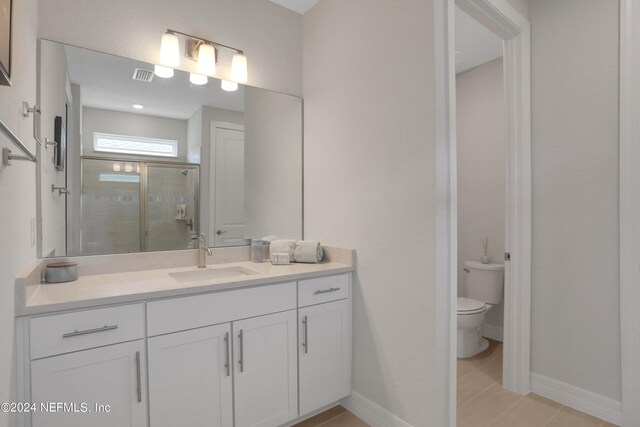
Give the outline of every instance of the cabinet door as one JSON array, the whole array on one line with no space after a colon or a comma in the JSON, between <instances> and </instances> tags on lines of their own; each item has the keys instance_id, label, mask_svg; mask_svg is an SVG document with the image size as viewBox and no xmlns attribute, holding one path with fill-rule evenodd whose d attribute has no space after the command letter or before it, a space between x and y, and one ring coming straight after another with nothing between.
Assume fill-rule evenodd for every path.
<instances>
[{"instance_id":1,"label":"cabinet door","mask_svg":"<svg viewBox=\"0 0 640 427\"><path fill-rule=\"evenodd\" d=\"M125 427L147 426L147 414L145 380L145 357L143 340L113 345L31 361L32 402L41 403L64 403L67 407L55 407L56 412L44 412L39 410L32 415L32 427L110 427L114 426ZM108 411L101 412L95 405L109 405ZM91 412L83 414L82 405L83 401Z\"/></svg>"},{"instance_id":2,"label":"cabinet door","mask_svg":"<svg viewBox=\"0 0 640 427\"><path fill-rule=\"evenodd\" d=\"M169 334L148 339L149 367L149 387L150 423L151 427L199 426L220 427L233 426L232 403L232 388L230 342L231 324L219 325Z\"/></svg>"},{"instance_id":3,"label":"cabinet door","mask_svg":"<svg viewBox=\"0 0 640 427\"><path fill-rule=\"evenodd\" d=\"M277 426L297 418L297 393L296 310L283 312L249 319L233 323L234 345L234 371L235 427L266 427Z\"/></svg>"},{"instance_id":4,"label":"cabinet door","mask_svg":"<svg viewBox=\"0 0 640 427\"><path fill-rule=\"evenodd\" d=\"M300 412L301 416L334 402L350 394L351 362L350 313L350 300L346 299L303 308L299 310L299 342Z\"/></svg>"}]
</instances>

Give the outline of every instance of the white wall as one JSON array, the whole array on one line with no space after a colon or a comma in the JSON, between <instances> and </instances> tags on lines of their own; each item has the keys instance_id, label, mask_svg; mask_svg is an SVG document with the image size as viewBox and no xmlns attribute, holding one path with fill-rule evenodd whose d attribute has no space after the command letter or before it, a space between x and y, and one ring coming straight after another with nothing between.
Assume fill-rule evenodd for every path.
<instances>
[{"instance_id":1,"label":"white wall","mask_svg":"<svg viewBox=\"0 0 640 427\"><path fill-rule=\"evenodd\" d=\"M178 156L176 161L187 162L187 121L183 120L139 114L85 107L82 114L82 132L83 136L82 151L82 156L103 156L130 159L131 156L97 152L93 151L93 136L95 132L129 136L133 136L174 140L178 141ZM157 159L156 157L140 156L134 156L138 159Z\"/></svg>"},{"instance_id":2,"label":"white wall","mask_svg":"<svg viewBox=\"0 0 640 427\"><path fill-rule=\"evenodd\" d=\"M245 91L245 213L247 237L259 238L269 235L277 235L283 238L302 239L302 100L299 98L255 88L247 87Z\"/></svg>"},{"instance_id":3,"label":"white wall","mask_svg":"<svg viewBox=\"0 0 640 427\"><path fill-rule=\"evenodd\" d=\"M435 408L436 397L445 391L436 389L436 282L436 210L433 2L428 0L398 0L380 1L358 0L322 0L304 16L305 238L357 249L357 272L354 283L353 342L353 390L417 427L442 425L436 417L441 408Z\"/></svg>"},{"instance_id":4,"label":"white wall","mask_svg":"<svg viewBox=\"0 0 640 427\"><path fill-rule=\"evenodd\" d=\"M69 101L69 109L73 110L73 102L67 62L63 45L42 41L40 45L40 59L41 68L44 72L40 73L40 87L38 104L42 112L40 122L40 139L44 142L47 138L53 142L55 136L55 116L61 116L66 125L67 117L66 106ZM39 148L39 160L37 180L41 189L40 198L39 218L41 230L40 239L41 248L39 252L46 256L62 256L66 255L65 216L65 197L56 192L51 192L51 184L60 187L66 187L66 173L57 170L53 160L56 152L53 146L47 149ZM68 145L73 146L72 134L68 131Z\"/></svg>"},{"instance_id":5,"label":"white wall","mask_svg":"<svg viewBox=\"0 0 640 427\"><path fill-rule=\"evenodd\" d=\"M14 279L36 256L36 246L31 244L30 222L36 218L35 165L28 162L14 161L11 167L0 166L0 199L3 207L0 211L0 224L3 224L0 241L0 349L0 402L16 401L14 318L15 312L14 289ZM12 87L0 86L0 119L4 122L35 152L35 143L32 137L32 118L22 118L21 103L27 100L32 106L36 101L36 43L37 17L35 0L13 1L13 52ZM0 426L4 427L15 424L15 416L0 411ZM0 147L9 147L18 155L18 150L0 132Z\"/></svg>"},{"instance_id":6,"label":"white wall","mask_svg":"<svg viewBox=\"0 0 640 427\"><path fill-rule=\"evenodd\" d=\"M618 400L621 396L620 373L618 198L618 54L619 18L618 1L586 0L538 0L531 3L532 39L532 172L533 177L532 320L532 371Z\"/></svg>"},{"instance_id":7,"label":"white wall","mask_svg":"<svg viewBox=\"0 0 640 427\"><path fill-rule=\"evenodd\" d=\"M503 92L503 62L500 58L456 75L457 118L458 226L458 294L462 296L466 295L464 264L465 260L479 260L482 255L481 238L488 237L489 243L489 255L494 262L502 263L505 243L506 146L506 113ZM486 323L501 328L503 327L504 304L499 304L488 312Z\"/></svg>"},{"instance_id":8,"label":"white wall","mask_svg":"<svg viewBox=\"0 0 640 427\"><path fill-rule=\"evenodd\" d=\"M45 0L39 2L39 37L153 63L158 63L161 35L169 28L206 38L244 50L248 58L250 85L276 90L298 95L302 94L302 17L296 13L276 5L267 0L138 0L134 2L127 0ZM227 78L232 51L220 50L219 70L216 77ZM182 64L185 69L196 64L183 59Z\"/></svg>"}]
</instances>

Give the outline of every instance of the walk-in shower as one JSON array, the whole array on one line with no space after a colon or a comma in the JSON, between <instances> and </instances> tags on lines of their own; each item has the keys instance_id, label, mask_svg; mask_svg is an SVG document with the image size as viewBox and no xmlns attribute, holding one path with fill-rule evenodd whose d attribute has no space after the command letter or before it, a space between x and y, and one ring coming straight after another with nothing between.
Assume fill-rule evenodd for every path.
<instances>
[{"instance_id":1,"label":"walk-in shower","mask_svg":"<svg viewBox=\"0 0 640 427\"><path fill-rule=\"evenodd\" d=\"M84 157L82 161L82 192L80 202L81 220L80 237L80 255L88 255L181 249L188 248L191 232L199 232L199 166L193 164L138 161Z\"/></svg>"}]
</instances>

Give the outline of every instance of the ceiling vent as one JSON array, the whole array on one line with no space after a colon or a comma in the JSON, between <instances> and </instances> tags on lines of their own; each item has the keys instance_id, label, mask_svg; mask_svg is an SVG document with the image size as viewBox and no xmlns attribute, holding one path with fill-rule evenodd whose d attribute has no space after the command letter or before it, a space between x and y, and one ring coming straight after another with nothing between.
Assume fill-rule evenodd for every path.
<instances>
[{"instance_id":1,"label":"ceiling vent","mask_svg":"<svg viewBox=\"0 0 640 427\"><path fill-rule=\"evenodd\" d=\"M133 80L145 82L150 83L153 79L154 75L153 71L144 69L136 68L135 69L133 75Z\"/></svg>"}]
</instances>

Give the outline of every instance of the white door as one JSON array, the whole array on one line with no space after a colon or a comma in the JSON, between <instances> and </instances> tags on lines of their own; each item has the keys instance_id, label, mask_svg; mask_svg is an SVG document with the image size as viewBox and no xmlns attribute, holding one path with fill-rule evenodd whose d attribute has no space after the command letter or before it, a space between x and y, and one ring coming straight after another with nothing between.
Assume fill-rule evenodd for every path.
<instances>
[{"instance_id":1,"label":"white door","mask_svg":"<svg viewBox=\"0 0 640 427\"><path fill-rule=\"evenodd\" d=\"M214 165L214 172L210 175L214 180L211 186L214 190L212 201L214 205L210 212L214 215L209 221L214 225L210 228L214 236L214 246L237 246L245 243L245 174L244 170L245 160L244 130L219 127L213 121L211 125L212 147L212 158L211 165Z\"/></svg>"},{"instance_id":2,"label":"white door","mask_svg":"<svg viewBox=\"0 0 640 427\"><path fill-rule=\"evenodd\" d=\"M283 312L244 320L233 323L234 344L234 386L235 408L235 427L275 427L297 418L297 353L296 310Z\"/></svg>"},{"instance_id":3,"label":"white door","mask_svg":"<svg viewBox=\"0 0 640 427\"><path fill-rule=\"evenodd\" d=\"M135 341L31 361L32 402L40 403L59 402L77 406L76 407L56 408L57 412L44 412L39 409L32 414L32 427L114 427L138 427L147 426L146 384L144 342L139 340ZM91 413L74 412L81 411L83 401ZM96 405L109 405L107 413L107 407L96 408Z\"/></svg>"},{"instance_id":4,"label":"white door","mask_svg":"<svg viewBox=\"0 0 640 427\"><path fill-rule=\"evenodd\" d=\"M350 394L351 382L350 309L350 301L346 299L307 307L299 309L299 364L300 386L300 416L304 415L338 400Z\"/></svg>"},{"instance_id":5,"label":"white door","mask_svg":"<svg viewBox=\"0 0 640 427\"><path fill-rule=\"evenodd\" d=\"M227 324L207 327L150 338L148 342L149 366L149 389L150 423L152 427L198 426L219 427L231 427L233 423L233 415L230 340L231 327Z\"/></svg>"}]
</instances>

